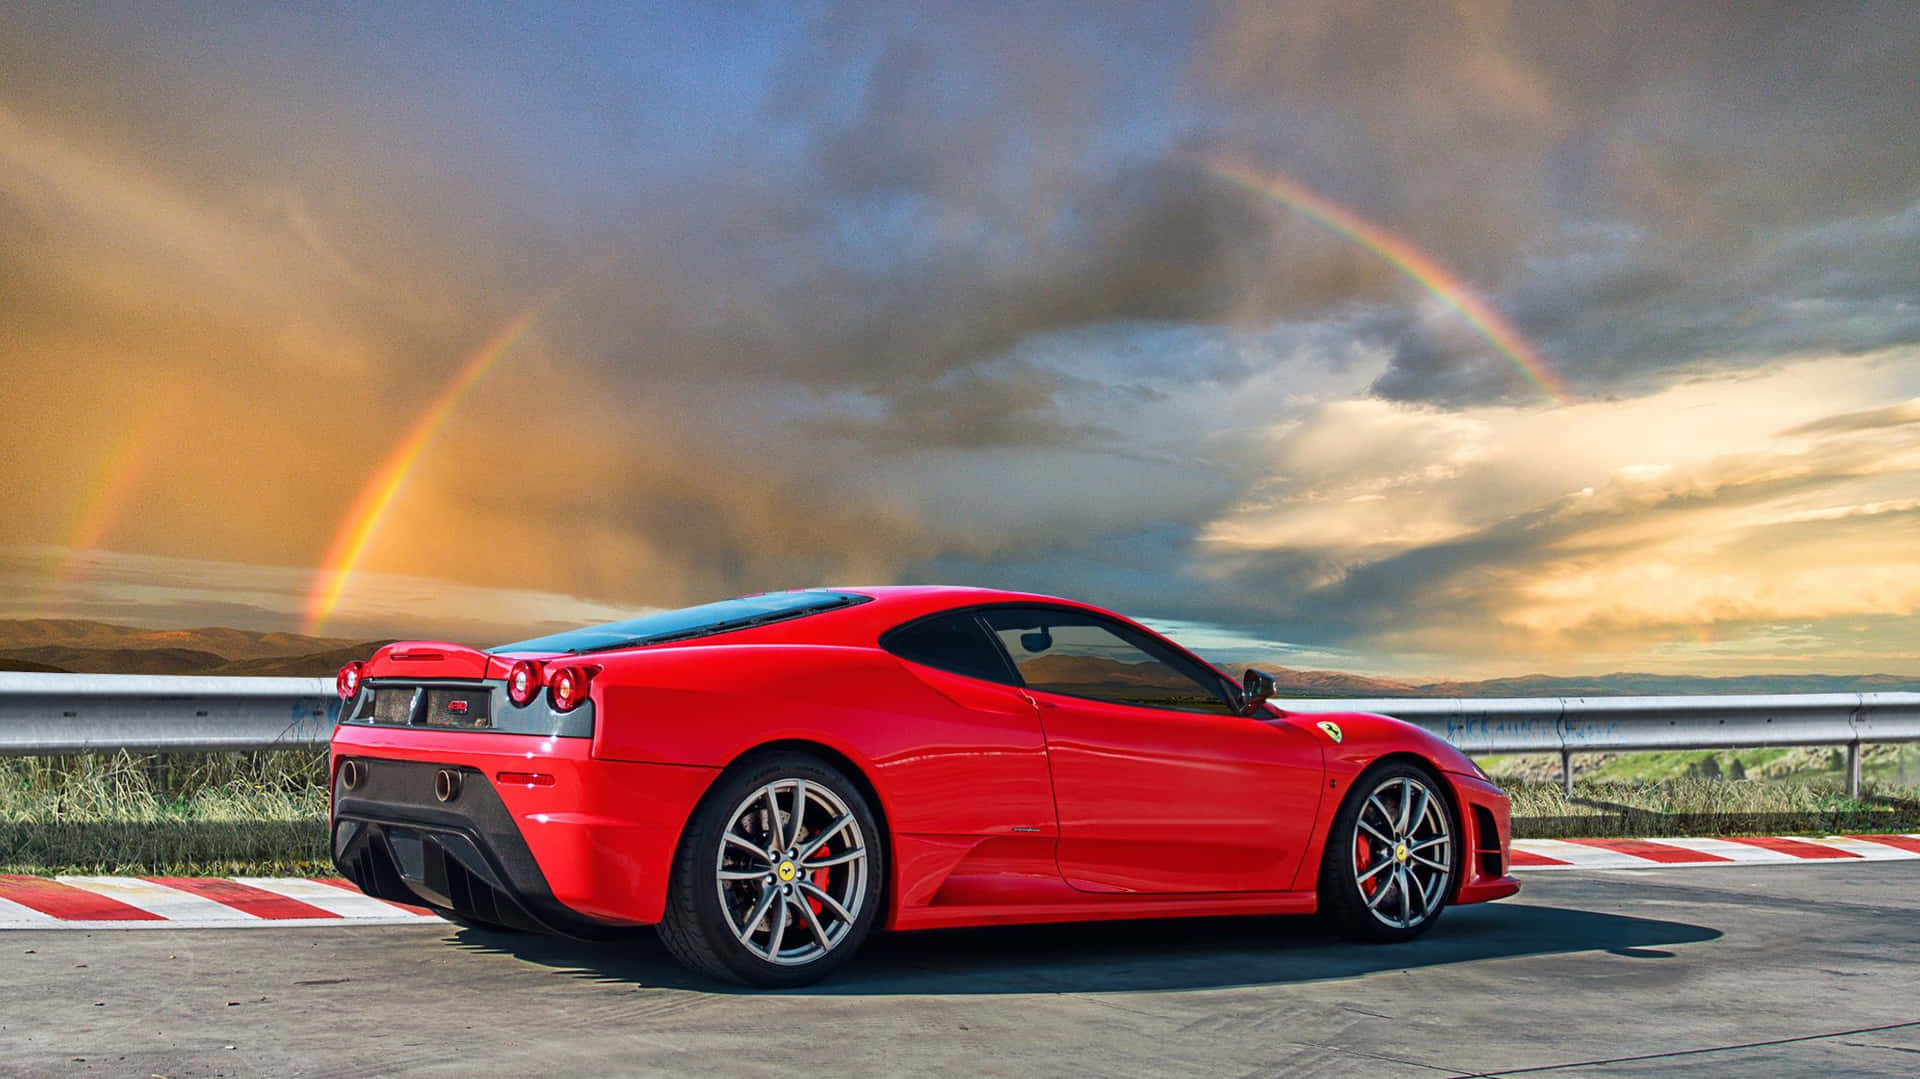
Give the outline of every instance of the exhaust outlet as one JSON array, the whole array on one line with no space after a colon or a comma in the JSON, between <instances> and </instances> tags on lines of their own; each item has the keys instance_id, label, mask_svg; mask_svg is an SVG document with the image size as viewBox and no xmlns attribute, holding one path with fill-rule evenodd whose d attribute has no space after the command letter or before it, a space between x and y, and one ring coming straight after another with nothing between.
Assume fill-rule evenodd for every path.
<instances>
[{"instance_id":1,"label":"exhaust outlet","mask_svg":"<svg viewBox=\"0 0 1920 1079\"><path fill-rule=\"evenodd\" d=\"M359 761L350 759L342 762L339 771L340 778L344 787L348 790L353 790L358 788L365 779L365 770Z\"/></svg>"},{"instance_id":2,"label":"exhaust outlet","mask_svg":"<svg viewBox=\"0 0 1920 1079\"><path fill-rule=\"evenodd\" d=\"M437 770L434 781L434 791L436 799L442 803L451 802L459 796L462 784L462 775L458 770L444 769Z\"/></svg>"}]
</instances>

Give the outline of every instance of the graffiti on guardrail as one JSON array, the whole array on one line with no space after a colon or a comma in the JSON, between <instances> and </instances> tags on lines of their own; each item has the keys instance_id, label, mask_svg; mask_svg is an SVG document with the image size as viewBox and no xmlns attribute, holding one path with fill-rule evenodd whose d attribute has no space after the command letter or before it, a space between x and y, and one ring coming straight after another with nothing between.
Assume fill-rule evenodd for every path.
<instances>
[{"instance_id":1,"label":"graffiti on guardrail","mask_svg":"<svg viewBox=\"0 0 1920 1079\"><path fill-rule=\"evenodd\" d=\"M1561 722L1561 736L1563 743L1570 747L1587 746L1607 747L1614 743L1624 741L1626 736L1621 719L1611 718L1602 720L1580 720L1566 719Z\"/></svg>"},{"instance_id":2,"label":"graffiti on guardrail","mask_svg":"<svg viewBox=\"0 0 1920 1079\"><path fill-rule=\"evenodd\" d=\"M287 727L283 739L286 743L311 745L328 741L339 716L342 702L336 700L329 701L323 706L317 706L310 700L296 700L289 702Z\"/></svg>"},{"instance_id":3,"label":"graffiti on guardrail","mask_svg":"<svg viewBox=\"0 0 1920 1079\"><path fill-rule=\"evenodd\" d=\"M1561 743L1557 720L1545 717L1532 717L1465 715L1448 717L1442 735L1449 743L1462 748L1515 747L1514 752L1522 747L1557 751Z\"/></svg>"}]
</instances>

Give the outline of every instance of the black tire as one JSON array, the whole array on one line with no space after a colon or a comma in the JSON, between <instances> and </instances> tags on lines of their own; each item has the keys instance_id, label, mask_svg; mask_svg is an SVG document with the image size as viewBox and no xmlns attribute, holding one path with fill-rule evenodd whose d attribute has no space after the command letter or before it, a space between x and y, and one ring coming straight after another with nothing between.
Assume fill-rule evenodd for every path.
<instances>
[{"instance_id":1,"label":"black tire","mask_svg":"<svg viewBox=\"0 0 1920 1079\"><path fill-rule=\"evenodd\" d=\"M1353 784L1334 818L1322 859L1318 885L1319 908L1325 919L1346 936L1363 941L1392 942L1411 940L1430 928L1443 912L1458 885L1463 856L1457 819L1446 785L1430 771L1402 760L1367 769ZM1424 790L1432 801L1432 812L1422 816L1431 825L1444 827L1448 843L1423 848L1436 853L1444 851L1445 874L1422 865L1413 855L1399 856L1403 840L1393 826L1402 796L1408 799L1408 816L1427 808L1418 795L1403 792ZM1410 851L1434 838L1431 829L1422 833L1412 821L1413 841L1404 843ZM1376 868L1370 887L1356 878ZM1380 830L1395 842L1390 845L1376 838ZM1373 832L1362 827L1363 813L1367 818ZM1366 866L1360 864L1363 849L1369 855ZM1369 801L1377 796L1381 799L1369 811ZM1407 899L1407 908L1397 908L1402 898ZM1376 846L1384 858L1372 857Z\"/></svg>"},{"instance_id":2,"label":"black tire","mask_svg":"<svg viewBox=\"0 0 1920 1079\"><path fill-rule=\"evenodd\" d=\"M818 981L849 960L871 932L881 913L882 884L886 873L884 840L877 819L861 789L837 768L812 755L782 751L740 762L721 776L694 811L677 850L668 887L666 910L656 930L667 951L691 970L714 979L772 988L796 987ZM844 890L853 920L835 919L817 902L794 890L794 901L774 897L783 930L791 917L797 926L805 916L796 904L809 901L813 909L811 927L830 922L831 945L815 934L813 941L825 952L804 961L773 962L752 950L733 929L734 917L745 923L749 941L760 926L768 931L768 950L782 952L770 925L738 913L748 891L761 888L761 881L720 881L725 834L744 818L736 815L748 798L795 780L830 793L852 819L852 830L835 829L836 844L845 839L840 855L864 850L862 866L827 886ZM808 876L803 865L793 888L805 889L822 878ZM730 912L722 907L724 893L742 896ZM810 803L802 822L822 816L817 805ZM800 846L827 831L823 828L803 834ZM774 876L765 885L785 891ZM775 809L786 814L775 793Z\"/></svg>"}]
</instances>

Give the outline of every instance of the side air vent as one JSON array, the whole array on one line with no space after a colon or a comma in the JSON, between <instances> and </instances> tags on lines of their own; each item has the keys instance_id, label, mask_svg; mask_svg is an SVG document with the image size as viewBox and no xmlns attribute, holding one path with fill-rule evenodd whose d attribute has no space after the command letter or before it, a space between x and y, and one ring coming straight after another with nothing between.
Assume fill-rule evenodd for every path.
<instances>
[{"instance_id":1,"label":"side air vent","mask_svg":"<svg viewBox=\"0 0 1920 1079\"><path fill-rule=\"evenodd\" d=\"M1484 807L1476 805L1472 807L1475 819L1476 851L1479 872L1483 877L1496 878L1504 876L1507 868L1502 855L1497 825L1491 811Z\"/></svg>"}]
</instances>

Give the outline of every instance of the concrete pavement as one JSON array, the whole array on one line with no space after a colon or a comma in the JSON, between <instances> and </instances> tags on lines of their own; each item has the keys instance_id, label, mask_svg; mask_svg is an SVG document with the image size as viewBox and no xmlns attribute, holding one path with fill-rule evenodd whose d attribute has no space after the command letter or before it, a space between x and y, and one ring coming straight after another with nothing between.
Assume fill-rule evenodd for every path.
<instances>
[{"instance_id":1,"label":"concrete pavement","mask_svg":"<svg viewBox=\"0 0 1920 1079\"><path fill-rule=\"evenodd\" d=\"M879 939L837 979L803 991L771 993L705 986L684 975L649 937L612 946L426 926L129 932L15 931L0 934L0 1075L289 1076L604 1074L1273 1075L1915 1075L1920 1068L1920 862L1679 870L1571 870L1530 877L1516 899L1449 911L1432 933L1408 946L1365 947L1324 939L1311 921L1233 919L963 931Z\"/></svg>"}]
</instances>

